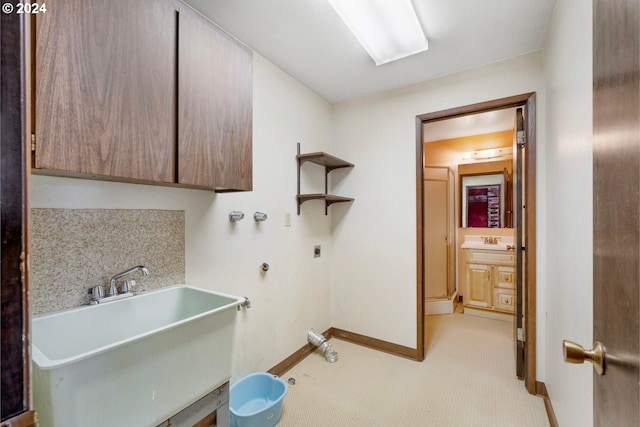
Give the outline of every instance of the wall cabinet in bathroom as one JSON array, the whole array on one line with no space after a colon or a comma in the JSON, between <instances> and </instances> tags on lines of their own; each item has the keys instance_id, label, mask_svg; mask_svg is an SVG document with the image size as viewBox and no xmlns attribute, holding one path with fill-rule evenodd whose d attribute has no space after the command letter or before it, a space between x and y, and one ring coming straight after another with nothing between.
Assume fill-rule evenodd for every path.
<instances>
[{"instance_id":1,"label":"wall cabinet in bathroom","mask_svg":"<svg viewBox=\"0 0 640 427\"><path fill-rule=\"evenodd\" d=\"M309 200L323 200L325 203L325 215L327 215L329 206L334 203L351 202L354 198L333 195L328 193L328 175L333 170L341 168L353 168L354 164L351 163L323 152L317 152L300 154L300 145L298 142L297 147L297 160L298 164L297 173L298 171L297 180L297 214L300 215L300 206L305 202ZM300 174L301 166L306 162L316 164L324 167L325 175L325 189L324 193L311 193L301 194Z\"/></svg>"},{"instance_id":2,"label":"wall cabinet in bathroom","mask_svg":"<svg viewBox=\"0 0 640 427\"><path fill-rule=\"evenodd\" d=\"M252 52L229 36L221 29L187 6L181 8L179 15L178 128L178 183L221 191L238 190L243 191L252 190Z\"/></svg>"},{"instance_id":3,"label":"wall cabinet in bathroom","mask_svg":"<svg viewBox=\"0 0 640 427\"><path fill-rule=\"evenodd\" d=\"M246 191L252 188L252 52L188 6L176 0L139 0L124 8L119 0L85 0L81 6L75 0L61 0L45 14L37 14L34 48L34 141L32 145L34 173L201 188L219 191Z\"/></svg>"},{"instance_id":4,"label":"wall cabinet in bathroom","mask_svg":"<svg viewBox=\"0 0 640 427\"><path fill-rule=\"evenodd\" d=\"M44 14L36 14L35 65L35 135L35 168L52 173L67 175L112 177L161 183L173 183L175 172L175 136L176 24L175 9L170 1L140 0L124 7L117 1L92 0L82 3L67 0L58 2Z\"/></svg>"},{"instance_id":5,"label":"wall cabinet in bathroom","mask_svg":"<svg viewBox=\"0 0 640 427\"><path fill-rule=\"evenodd\" d=\"M477 250L465 249L466 254L465 275L465 306L474 308L511 313L515 313L515 254L510 251Z\"/></svg>"}]
</instances>

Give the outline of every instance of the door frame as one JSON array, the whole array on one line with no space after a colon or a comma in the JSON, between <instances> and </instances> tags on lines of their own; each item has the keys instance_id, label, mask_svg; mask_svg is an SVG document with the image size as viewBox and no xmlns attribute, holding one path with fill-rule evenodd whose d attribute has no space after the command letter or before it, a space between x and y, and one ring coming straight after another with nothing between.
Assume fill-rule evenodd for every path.
<instances>
[{"instance_id":1,"label":"door frame","mask_svg":"<svg viewBox=\"0 0 640 427\"><path fill-rule=\"evenodd\" d=\"M3 351L1 365L0 421L3 426L36 426L36 417L31 405L30 339L28 266L29 212L28 198L30 157L31 115L29 107L31 64L29 59L31 18L28 14L19 15L3 13L0 18L1 38L0 48L2 83L0 90L1 119L0 148L2 163L0 178L0 203L2 207L2 260L0 297L2 301L0 339Z\"/></svg>"},{"instance_id":2,"label":"door frame","mask_svg":"<svg viewBox=\"0 0 640 427\"><path fill-rule=\"evenodd\" d=\"M524 226L525 242L525 279L523 283L523 294L525 300L524 319L526 338L524 349L525 359L524 379L526 388L530 394L537 394L536 368L536 225L536 93L532 92L523 94L439 111L416 116L416 206L417 288L417 360L422 361L425 357L425 314L423 262L424 244L423 202L423 188L424 124L488 111L517 107L523 107L526 120L526 136L525 179L526 191L524 203L526 208L527 221Z\"/></svg>"}]
</instances>

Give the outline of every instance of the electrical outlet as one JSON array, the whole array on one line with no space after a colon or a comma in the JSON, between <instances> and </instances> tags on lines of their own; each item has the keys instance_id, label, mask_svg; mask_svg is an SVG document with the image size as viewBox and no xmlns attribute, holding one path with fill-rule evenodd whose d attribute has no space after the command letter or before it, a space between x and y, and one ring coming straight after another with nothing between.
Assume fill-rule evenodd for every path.
<instances>
[{"instance_id":1,"label":"electrical outlet","mask_svg":"<svg viewBox=\"0 0 640 427\"><path fill-rule=\"evenodd\" d=\"M290 227L291 225L291 214L290 212L286 212L284 215L284 226L286 227Z\"/></svg>"},{"instance_id":2,"label":"electrical outlet","mask_svg":"<svg viewBox=\"0 0 640 427\"><path fill-rule=\"evenodd\" d=\"M314 248L314 258L317 258L321 256L321 245L315 245Z\"/></svg>"}]
</instances>

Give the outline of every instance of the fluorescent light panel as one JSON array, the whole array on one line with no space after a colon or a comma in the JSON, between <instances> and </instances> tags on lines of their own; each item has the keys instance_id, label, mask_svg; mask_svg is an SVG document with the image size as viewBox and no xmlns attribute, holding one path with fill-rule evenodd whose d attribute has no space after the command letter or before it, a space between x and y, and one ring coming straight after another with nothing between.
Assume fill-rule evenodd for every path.
<instances>
[{"instance_id":1,"label":"fluorescent light panel","mask_svg":"<svg viewBox=\"0 0 640 427\"><path fill-rule=\"evenodd\" d=\"M377 65L381 65L393 61L424 51L428 49L428 42L417 17L416 13L410 0L328 0L331 5L342 19Z\"/></svg>"}]
</instances>

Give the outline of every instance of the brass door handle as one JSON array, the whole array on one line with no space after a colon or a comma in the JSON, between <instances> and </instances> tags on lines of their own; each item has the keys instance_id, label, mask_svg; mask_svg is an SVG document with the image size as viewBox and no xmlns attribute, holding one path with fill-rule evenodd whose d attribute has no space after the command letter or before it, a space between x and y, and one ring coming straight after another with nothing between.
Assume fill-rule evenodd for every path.
<instances>
[{"instance_id":1,"label":"brass door handle","mask_svg":"<svg viewBox=\"0 0 640 427\"><path fill-rule=\"evenodd\" d=\"M591 362L598 375L604 375L605 369L605 348L601 343L596 341L592 350L586 350L579 344L567 340L563 340L563 356L565 362L570 363L582 364L585 360Z\"/></svg>"}]
</instances>

